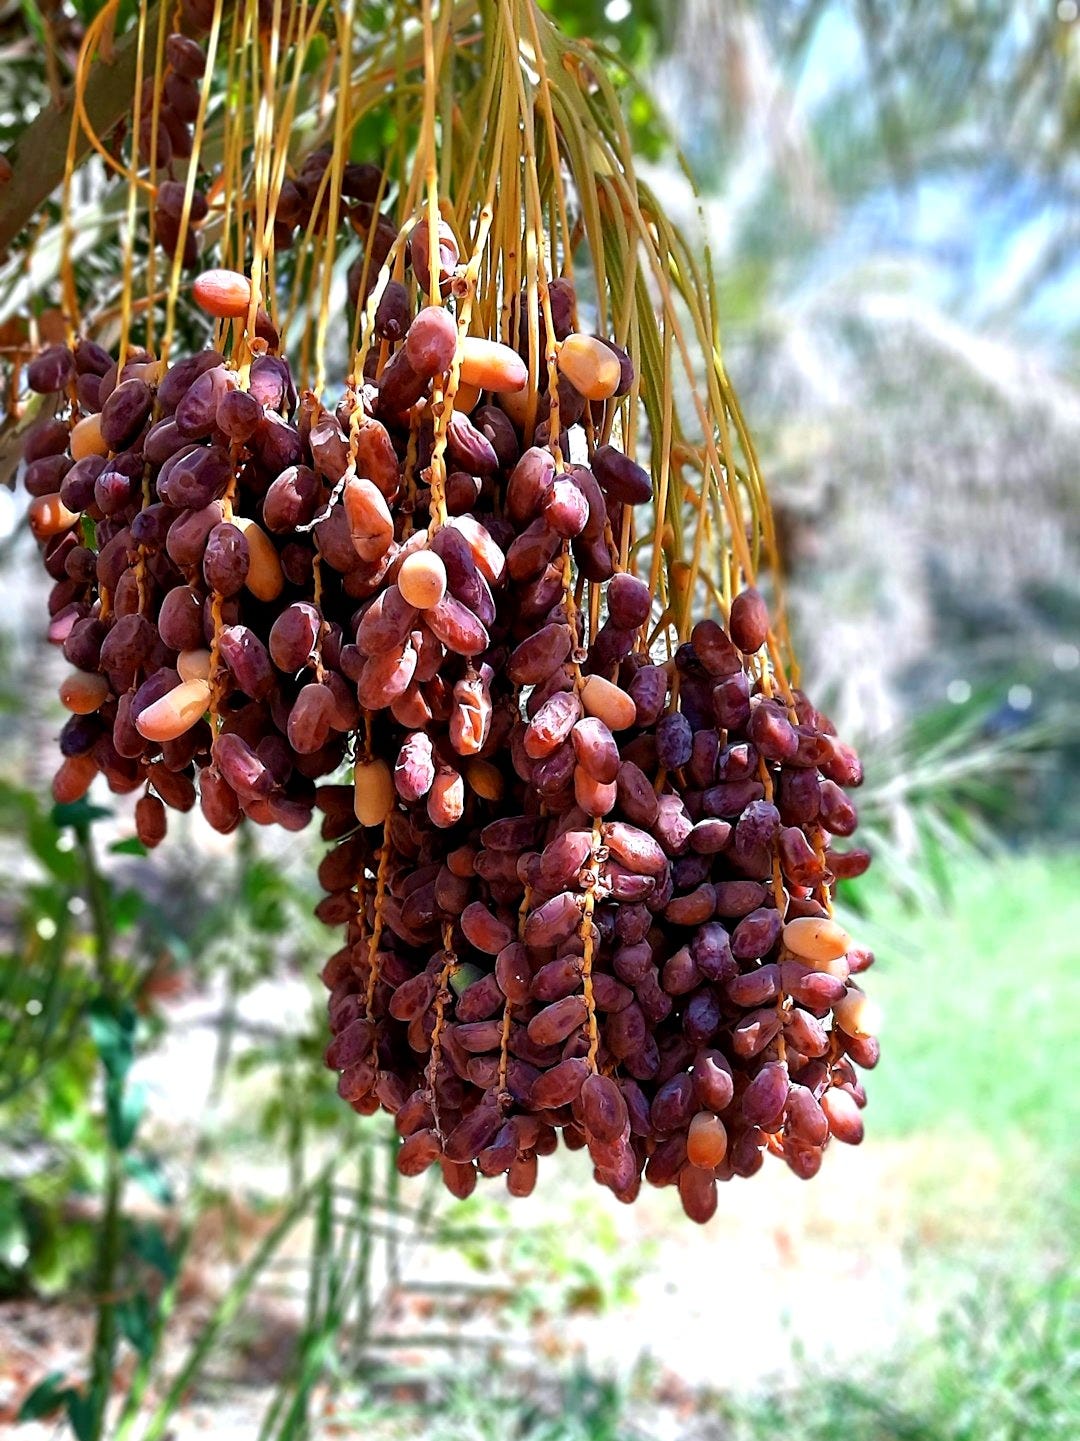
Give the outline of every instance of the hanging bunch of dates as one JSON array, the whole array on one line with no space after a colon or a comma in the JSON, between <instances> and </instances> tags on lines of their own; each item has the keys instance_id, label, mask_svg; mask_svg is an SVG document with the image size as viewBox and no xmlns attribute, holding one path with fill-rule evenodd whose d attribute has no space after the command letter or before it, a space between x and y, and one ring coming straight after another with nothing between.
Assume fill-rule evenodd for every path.
<instances>
[{"instance_id":1,"label":"hanging bunch of dates","mask_svg":"<svg viewBox=\"0 0 1080 1441\"><path fill-rule=\"evenodd\" d=\"M709 592L696 584L701 549L671 482L656 399L672 376L635 374L633 326L586 325L573 279L546 274L559 247L540 230L537 202L501 221L485 206L464 225L450 200L397 183L402 224L379 207L391 186L377 166L346 165L331 146L303 160L278 189L265 231L285 251L301 230L360 234L362 250L348 257L349 320L361 341L351 372L333 393L300 384L249 275L205 268L182 291L216 325L216 346L176 360L127 343L117 356L84 337L42 352L28 368L29 386L55 403L24 444L31 524L52 581L49 635L68 661L55 798L73 802L97 780L134 794L137 834L150 847L164 839L169 811L195 808L221 833L247 822L303 830L317 816L325 841L317 916L343 934L325 969L331 1039L325 1054L343 1100L361 1113L392 1112L406 1176L437 1166L456 1196L492 1175L523 1196L557 1143L588 1152L596 1180L629 1203L645 1182L676 1186L688 1217L706 1222L717 1207L717 1182L754 1175L770 1153L808 1179L830 1141L859 1142L865 1096L858 1073L878 1060L873 1007L860 986L871 957L832 918L832 887L866 869L869 855L851 845L861 764L824 715L787 679L738 510L725 549L726 585ZM155 191L160 243L187 266L196 262L191 233L211 208L162 175ZM171 36L166 100L185 124L194 117L202 49ZM654 441L649 470L626 439L647 428ZM527 274L514 261L538 240Z\"/></svg>"}]
</instances>

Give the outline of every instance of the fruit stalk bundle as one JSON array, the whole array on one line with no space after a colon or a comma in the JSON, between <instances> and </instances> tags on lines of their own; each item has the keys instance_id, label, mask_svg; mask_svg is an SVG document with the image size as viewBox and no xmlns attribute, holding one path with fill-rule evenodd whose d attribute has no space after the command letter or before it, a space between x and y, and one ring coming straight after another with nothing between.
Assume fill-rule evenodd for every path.
<instances>
[{"instance_id":1,"label":"fruit stalk bundle","mask_svg":"<svg viewBox=\"0 0 1080 1441\"><path fill-rule=\"evenodd\" d=\"M56 406L26 437L30 518L52 579L50 635L71 663L56 798L74 800L101 774L116 791L139 791L135 824L147 845L165 836L167 809L195 806L221 832L248 821L300 830L321 813L320 918L343 934L324 971L339 1092L357 1111L394 1113L405 1175L437 1165L456 1196L487 1174L525 1195L556 1142L589 1150L597 1181L631 1202L644 1179L677 1188L688 1216L708 1220L719 1181L754 1174L769 1151L808 1178L831 1137L857 1143L865 1098L856 1069L877 1062L872 1009L856 979L872 960L831 917L832 886L866 869L867 853L833 845L854 832L858 758L793 682L787 643L755 581L761 559L777 583L771 523L750 440L718 357L708 297L689 252L637 179L605 63L563 39L529 2L434 9L427 0L396 36L396 154L353 160L352 134L386 99L354 78L352 10L337 14L336 105L330 142L287 164L277 147L321 6L186 7L184 33L161 39L172 87L144 89L126 174L133 193L148 186L147 237L171 257L171 290L216 322L212 347L173 359L174 306L155 344L151 293L144 347L124 333L116 359L84 333L34 359L27 379ZM255 116L226 108L218 172L176 166L200 142L217 64L265 97ZM341 387L326 384L336 278L345 263L353 361ZM361 76L381 74L377 46Z\"/></svg>"}]
</instances>

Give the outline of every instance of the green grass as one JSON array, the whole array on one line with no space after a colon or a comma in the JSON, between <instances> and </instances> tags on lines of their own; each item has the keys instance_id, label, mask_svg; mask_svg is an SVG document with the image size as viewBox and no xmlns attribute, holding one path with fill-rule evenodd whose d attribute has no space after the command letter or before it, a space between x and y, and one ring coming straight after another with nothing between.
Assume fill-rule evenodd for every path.
<instances>
[{"instance_id":1,"label":"green grass","mask_svg":"<svg viewBox=\"0 0 1080 1441\"><path fill-rule=\"evenodd\" d=\"M1060 855L1032 854L971 863L952 877L954 892L949 903L912 916L893 903L878 904L864 929L876 950L877 963L867 978L867 988L884 1009L882 1061L868 1081L873 1103L868 1118L875 1135L909 1136L957 1129L982 1135L996 1148L1018 1136L1056 1153L1073 1152L1080 1119L1080 1089L1075 1082L1074 1056L1080 996L1080 854L1066 852Z\"/></svg>"},{"instance_id":2,"label":"green grass","mask_svg":"<svg viewBox=\"0 0 1080 1441\"><path fill-rule=\"evenodd\" d=\"M723 1441L835 1441L840 1436L846 1441L1074 1441L1080 1427L1080 1337L1076 1287L1061 1275L1038 1286L990 1279L981 1280L965 1300L947 1312L932 1338L857 1374L823 1377L807 1374L796 1386L743 1402L717 1406L729 1425Z\"/></svg>"}]
</instances>

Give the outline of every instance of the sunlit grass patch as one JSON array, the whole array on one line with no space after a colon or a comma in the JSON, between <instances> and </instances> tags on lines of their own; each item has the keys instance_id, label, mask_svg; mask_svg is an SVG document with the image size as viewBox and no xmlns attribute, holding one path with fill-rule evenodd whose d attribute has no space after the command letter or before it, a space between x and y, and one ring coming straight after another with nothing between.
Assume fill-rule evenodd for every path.
<instances>
[{"instance_id":1,"label":"sunlit grass patch","mask_svg":"<svg viewBox=\"0 0 1080 1441\"><path fill-rule=\"evenodd\" d=\"M950 903L913 915L884 900L873 908L871 931L879 962L872 973L873 993L885 1012L882 1062L868 1079L872 1110L867 1116L874 1134L921 1135L974 1130L1002 1148L1019 1135L1046 1152L1071 1153L1080 1116L1080 1088L1068 1081L1080 1000L1080 859L1074 855L1038 853L967 865L953 877L954 893Z\"/></svg>"}]
</instances>

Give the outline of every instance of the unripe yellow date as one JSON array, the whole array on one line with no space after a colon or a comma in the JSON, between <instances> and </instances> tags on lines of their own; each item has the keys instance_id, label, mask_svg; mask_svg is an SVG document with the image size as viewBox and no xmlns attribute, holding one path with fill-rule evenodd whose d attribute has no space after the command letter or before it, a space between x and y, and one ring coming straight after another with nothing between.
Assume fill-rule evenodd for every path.
<instances>
[{"instance_id":1,"label":"unripe yellow date","mask_svg":"<svg viewBox=\"0 0 1080 1441\"><path fill-rule=\"evenodd\" d=\"M852 945L850 937L836 921L826 917L799 917L787 923L783 931L784 946L794 955L812 964L831 961L845 955Z\"/></svg>"},{"instance_id":2,"label":"unripe yellow date","mask_svg":"<svg viewBox=\"0 0 1080 1441\"><path fill-rule=\"evenodd\" d=\"M463 383L493 392L517 392L523 390L528 380L528 367L516 351L503 343L471 335L463 340L460 347L460 375Z\"/></svg>"},{"instance_id":3,"label":"unripe yellow date","mask_svg":"<svg viewBox=\"0 0 1080 1441\"><path fill-rule=\"evenodd\" d=\"M97 413L86 416L75 424L70 435L70 453L74 461L93 455L107 456L109 448L101 433L101 416Z\"/></svg>"},{"instance_id":4,"label":"unripe yellow date","mask_svg":"<svg viewBox=\"0 0 1080 1441\"><path fill-rule=\"evenodd\" d=\"M574 332L563 341L558 351L557 362L559 370L586 399L592 401L603 401L615 395L619 387L621 378L621 362L611 349L595 337Z\"/></svg>"},{"instance_id":5,"label":"unripe yellow date","mask_svg":"<svg viewBox=\"0 0 1080 1441\"><path fill-rule=\"evenodd\" d=\"M257 523L248 517L233 515L232 524L243 533L247 542L250 559L245 586L258 600L271 601L277 598L284 586L284 576L277 551L270 539Z\"/></svg>"},{"instance_id":6,"label":"unripe yellow date","mask_svg":"<svg viewBox=\"0 0 1080 1441\"><path fill-rule=\"evenodd\" d=\"M188 731L204 714L209 704L211 691L206 680L184 681L139 713L135 720L136 729L145 739L158 743L174 740Z\"/></svg>"},{"instance_id":7,"label":"unripe yellow date","mask_svg":"<svg viewBox=\"0 0 1080 1441\"><path fill-rule=\"evenodd\" d=\"M360 824L366 827L382 825L390 814L394 803L394 792L393 779L389 766L381 759L357 760L354 771L354 812Z\"/></svg>"}]
</instances>

